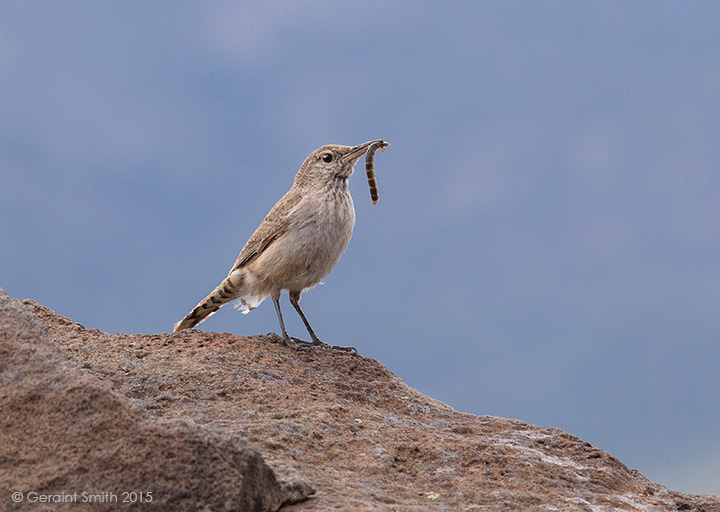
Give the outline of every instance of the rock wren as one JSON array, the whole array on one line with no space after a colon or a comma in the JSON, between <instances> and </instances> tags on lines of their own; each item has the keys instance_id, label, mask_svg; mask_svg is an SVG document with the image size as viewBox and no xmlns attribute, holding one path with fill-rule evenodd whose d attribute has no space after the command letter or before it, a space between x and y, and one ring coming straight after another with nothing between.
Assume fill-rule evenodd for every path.
<instances>
[{"instance_id":1,"label":"rock wren","mask_svg":"<svg viewBox=\"0 0 720 512\"><path fill-rule=\"evenodd\" d=\"M312 152L301 166L290 189L274 206L244 246L228 275L217 288L202 301L184 318L174 326L174 331L191 328L203 321L225 304L236 299L241 310L246 313L257 307L268 295L272 298L281 328L283 344L297 349L301 346L287 334L280 309L279 298L283 290L288 291L290 301L305 325L314 345L326 345L315 334L299 305L301 293L317 284L330 273L347 247L352 235L355 219L354 207L348 184L356 162L364 153L389 145L384 140L374 140L356 146L326 145Z\"/></svg>"}]
</instances>

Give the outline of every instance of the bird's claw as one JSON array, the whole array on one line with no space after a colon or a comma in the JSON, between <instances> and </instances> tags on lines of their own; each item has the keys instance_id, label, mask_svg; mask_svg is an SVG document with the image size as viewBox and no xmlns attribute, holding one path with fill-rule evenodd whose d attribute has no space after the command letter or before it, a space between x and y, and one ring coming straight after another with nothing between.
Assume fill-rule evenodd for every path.
<instances>
[{"instance_id":1,"label":"bird's claw","mask_svg":"<svg viewBox=\"0 0 720 512\"><path fill-rule=\"evenodd\" d=\"M290 337L289 335L281 336L273 332L271 332L266 335L274 340L272 342L278 342L283 344L288 347L298 351L312 351L314 347L322 347L344 351L350 353L358 353L356 347L333 345L329 344L322 341L316 337L310 342L302 340L298 338Z\"/></svg>"},{"instance_id":2,"label":"bird's claw","mask_svg":"<svg viewBox=\"0 0 720 512\"><path fill-rule=\"evenodd\" d=\"M325 347L337 350L339 350L351 353L358 353L356 348L351 346L343 346L327 344L319 339L316 336L310 344L316 346Z\"/></svg>"}]
</instances>

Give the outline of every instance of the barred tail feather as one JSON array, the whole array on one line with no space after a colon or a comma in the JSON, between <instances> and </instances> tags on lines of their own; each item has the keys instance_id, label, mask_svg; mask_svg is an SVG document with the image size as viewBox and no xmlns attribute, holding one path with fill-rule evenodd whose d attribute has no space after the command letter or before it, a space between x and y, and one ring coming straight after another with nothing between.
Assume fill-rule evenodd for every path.
<instances>
[{"instance_id":1,"label":"barred tail feather","mask_svg":"<svg viewBox=\"0 0 720 512\"><path fill-rule=\"evenodd\" d=\"M186 316L180 321L175 324L173 331L175 332L194 327L208 318L218 310L225 304L237 298L243 294L243 285L244 280L242 274L236 271L230 275L211 293L202 301Z\"/></svg>"}]
</instances>

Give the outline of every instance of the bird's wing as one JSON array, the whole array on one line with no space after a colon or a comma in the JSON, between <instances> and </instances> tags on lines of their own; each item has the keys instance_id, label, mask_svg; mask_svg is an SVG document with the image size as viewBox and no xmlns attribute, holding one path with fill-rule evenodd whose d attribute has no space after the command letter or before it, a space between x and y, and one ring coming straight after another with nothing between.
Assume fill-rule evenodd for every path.
<instances>
[{"instance_id":1,"label":"bird's wing","mask_svg":"<svg viewBox=\"0 0 720 512\"><path fill-rule=\"evenodd\" d=\"M252 261L265 251L271 244L285 233L289 224L288 219L288 213L302 198L300 195L287 193L271 210L244 246L230 272L231 273Z\"/></svg>"}]
</instances>

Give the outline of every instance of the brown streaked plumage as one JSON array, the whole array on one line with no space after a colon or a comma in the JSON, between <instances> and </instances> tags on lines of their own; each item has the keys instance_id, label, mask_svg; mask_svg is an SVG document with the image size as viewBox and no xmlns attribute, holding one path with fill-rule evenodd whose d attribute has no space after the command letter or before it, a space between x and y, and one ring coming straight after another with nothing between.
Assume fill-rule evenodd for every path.
<instances>
[{"instance_id":1,"label":"brown streaked plumage","mask_svg":"<svg viewBox=\"0 0 720 512\"><path fill-rule=\"evenodd\" d=\"M371 148L385 147L389 144L382 140L375 140L352 147L337 145L324 146L312 152L301 166L290 189L271 210L244 246L226 278L184 318L174 326L174 331L191 328L205 320L226 303L238 299L240 309L246 313L257 307L268 295L272 298L281 328L283 343L294 348L301 347L286 332L278 300L282 291L287 291L290 301L305 325L314 345L326 345L316 336L299 305L301 293L319 283L334 267L350 241L355 219L354 207L347 183L357 160Z\"/></svg>"}]
</instances>

